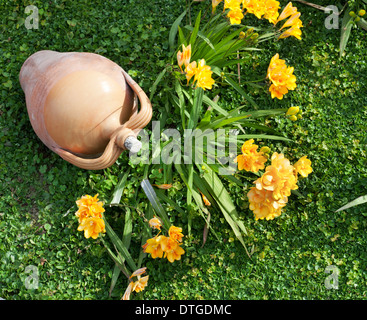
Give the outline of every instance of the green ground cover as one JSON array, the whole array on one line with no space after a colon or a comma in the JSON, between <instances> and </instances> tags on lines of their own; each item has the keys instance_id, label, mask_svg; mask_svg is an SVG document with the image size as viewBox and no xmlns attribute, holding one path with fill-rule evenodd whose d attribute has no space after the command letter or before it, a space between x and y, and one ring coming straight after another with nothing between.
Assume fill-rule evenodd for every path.
<instances>
[{"instance_id":1,"label":"green ground cover","mask_svg":"<svg viewBox=\"0 0 367 320\"><path fill-rule=\"evenodd\" d=\"M273 151L284 152L293 162L306 154L312 161L313 173L299 183L301 196L293 195L282 215L271 221L262 220L256 221L248 207L245 188L229 183L228 188L249 233L244 239L251 256L251 260L222 216L214 212L210 221L217 238L211 231L203 247L202 236L205 223L199 215L191 214L193 220L191 236L184 239L185 256L172 264L165 260L146 258L144 264L149 270L149 285L142 293L132 295L133 299L365 299L367 290L366 205L357 206L335 214L336 209L367 192L367 63L367 32L353 28L344 56L339 60L339 44L340 30L327 30L324 25L326 14L316 9L294 2L302 14L303 30L302 41L292 38L266 44L263 51L254 53L250 61L241 70L242 77L252 74L263 75L276 51L294 67L298 87L282 100L274 100L257 88L245 87L255 101L265 109L282 108L297 104L302 109L303 119L293 122L282 116L263 121L294 141L289 143L265 141ZM88 1L0 1L1 22L0 59L0 297L7 299L120 299L128 283L121 275L110 297L109 293L114 264L99 240L85 239L77 227L75 200L82 195L99 193L102 200L108 200L129 164L128 156L124 153L115 165L106 170L88 171L72 166L47 149L34 134L27 115L24 96L18 81L20 67L28 56L39 50L84 51L102 54L122 66L137 82L148 93L168 57L168 35L171 24L185 8L185 1L158 0L153 2L131 1L95 1L94 6ZM121 200L123 204L135 203L144 212L147 200L139 186L144 174L144 166L132 167ZM173 173L173 188L164 192L185 211L186 205L184 186L177 173ZM133 256L139 256L143 217L132 210L134 221L130 249ZM31 4L39 8L40 22L38 30L26 30L24 8ZM220 105L228 110L243 103L242 98L231 89L221 92ZM338 289L326 289L325 280L330 274L324 270L331 264L339 269ZM38 289L26 289L28 266L36 266L39 278ZM121 227L125 212L118 207L110 207L106 213L117 228ZM188 216L168 207L172 222L187 231ZM158 94L153 98L154 120L163 111ZM151 183L162 183L160 172L152 171L148 174ZM329 1L323 0L318 4L326 6ZM175 121L168 118L167 126ZM287 1L280 1L284 7Z\"/></svg>"}]
</instances>

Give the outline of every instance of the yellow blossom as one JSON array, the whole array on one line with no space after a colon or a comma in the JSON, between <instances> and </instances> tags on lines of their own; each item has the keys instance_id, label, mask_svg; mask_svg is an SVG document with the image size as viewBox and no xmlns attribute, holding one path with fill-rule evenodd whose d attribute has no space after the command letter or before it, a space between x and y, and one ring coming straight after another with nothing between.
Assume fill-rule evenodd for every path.
<instances>
[{"instance_id":1,"label":"yellow blossom","mask_svg":"<svg viewBox=\"0 0 367 320\"><path fill-rule=\"evenodd\" d=\"M134 282L130 282L121 300L130 300L130 297L132 290L133 292Z\"/></svg>"},{"instance_id":2,"label":"yellow blossom","mask_svg":"<svg viewBox=\"0 0 367 320\"><path fill-rule=\"evenodd\" d=\"M282 99L284 94L288 93L288 90L294 90L296 87L296 77L293 73L294 69L293 67L287 67L284 60L280 59L278 53L273 56L268 67L267 78L269 78L272 83L269 89L271 93L272 98Z\"/></svg>"},{"instance_id":3,"label":"yellow blossom","mask_svg":"<svg viewBox=\"0 0 367 320\"><path fill-rule=\"evenodd\" d=\"M278 38L281 39L286 38L292 36L296 37L299 40L301 40L301 36L302 32L299 27L293 27L283 32Z\"/></svg>"},{"instance_id":4,"label":"yellow blossom","mask_svg":"<svg viewBox=\"0 0 367 320\"><path fill-rule=\"evenodd\" d=\"M184 235L182 233L182 228L173 226L172 225L169 229L168 233L170 238L179 242L182 242L182 239Z\"/></svg>"},{"instance_id":5,"label":"yellow blossom","mask_svg":"<svg viewBox=\"0 0 367 320\"><path fill-rule=\"evenodd\" d=\"M197 69L195 73L194 82L196 82L196 87L200 87L201 88L205 91L207 89L211 89L213 84L216 82L211 78L212 73L211 68L211 67L207 65L206 64L204 59L201 59L198 64L198 65Z\"/></svg>"},{"instance_id":6,"label":"yellow blossom","mask_svg":"<svg viewBox=\"0 0 367 320\"><path fill-rule=\"evenodd\" d=\"M207 198L203 193L201 193L203 201L206 206L211 206L211 204L209 200Z\"/></svg>"},{"instance_id":7,"label":"yellow blossom","mask_svg":"<svg viewBox=\"0 0 367 320\"><path fill-rule=\"evenodd\" d=\"M294 165L295 171L303 177L307 177L313 170L311 166L311 162L308 158L307 160L307 156L304 156L298 160Z\"/></svg>"},{"instance_id":8,"label":"yellow blossom","mask_svg":"<svg viewBox=\"0 0 367 320\"><path fill-rule=\"evenodd\" d=\"M233 24L240 24L244 16L241 9L237 8L236 9L232 9L228 12L227 16L230 20L230 22L233 26Z\"/></svg>"},{"instance_id":9,"label":"yellow blossom","mask_svg":"<svg viewBox=\"0 0 367 320\"><path fill-rule=\"evenodd\" d=\"M275 24L280 21L285 19L297 13L297 8L295 7L293 7L292 2L289 2L285 8L283 10L276 21Z\"/></svg>"},{"instance_id":10,"label":"yellow blossom","mask_svg":"<svg viewBox=\"0 0 367 320\"><path fill-rule=\"evenodd\" d=\"M79 226L77 230L80 231L84 231L84 235L87 239L91 237L95 240L101 232L102 233L106 232L105 228L105 224L103 219L98 217L88 217L84 219L83 219Z\"/></svg>"},{"instance_id":11,"label":"yellow blossom","mask_svg":"<svg viewBox=\"0 0 367 320\"><path fill-rule=\"evenodd\" d=\"M247 12L253 14L259 19L264 18L268 20L269 22L274 23L277 19L279 15L278 11L280 7L280 3L278 1L274 0L242 0L243 8L247 10Z\"/></svg>"},{"instance_id":12,"label":"yellow blossom","mask_svg":"<svg viewBox=\"0 0 367 320\"><path fill-rule=\"evenodd\" d=\"M197 67L197 63L196 61L192 61L188 66L186 66L185 70L187 82L188 84L190 80L198 71Z\"/></svg>"},{"instance_id":13,"label":"yellow blossom","mask_svg":"<svg viewBox=\"0 0 367 320\"><path fill-rule=\"evenodd\" d=\"M240 5L241 7L241 0L224 0L224 10L227 9L233 10L240 9L241 11Z\"/></svg>"},{"instance_id":14,"label":"yellow blossom","mask_svg":"<svg viewBox=\"0 0 367 320\"><path fill-rule=\"evenodd\" d=\"M170 237L164 237L161 243L162 249L165 252L164 257L166 258L172 263L176 260L180 260L182 255L186 252L181 248L179 243L174 239Z\"/></svg>"},{"instance_id":15,"label":"yellow blossom","mask_svg":"<svg viewBox=\"0 0 367 320\"><path fill-rule=\"evenodd\" d=\"M78 210L75 214L78 218L79 223L81 223L85 218L90 217L97 217L102 218L102 214L105 210L103 207L103 202L99 201L98 196L98 194L97 194L93 197L89 195L82 196L81 198L76 201L77 207L78 205Z\"/></svg>"},{"instance_id":16,"label":"yellow blossom","mask_svg":"<svg viewBox=\"0 0 367 320\"><path fill-rule=\"evenodd\" d=\"M162 225L161 220L155 216L153 218L149 220L149 225L152 229L153 228L160 230L160 229Z\"/></svg>"},{"instance_id":17,"label":"yellow blossom","mask_svg":"<svg viewBox=\"0 0 367 320\"><path fill-rule=\"evenodd\" d=\"M276 21L279 15L279 12L280 4L278 1L274 0L265 0L265 4L266 12L265 10L264 18L268 20L269 22L274 24Z\"/></svg>"},{"instance_id":18,"label":"yellow blossom","mask_svg":"<svg viewBox=\"0 0 367 320\"><path fill-rule=\"evenodd\" d=\"M144 290L147 285L148 279L149 279L149 275L143 277L138 279L134 284L133 287L133 291L138 292L140 292Z\"/></svg>"},{"instance_id":19,"label":"yellow blossom","mask_svg":"<svg viewBox=\"0 0 367 320\"><path fill-rule=\"evenodd\" d=\"M266 167L263 175L254 182L257 189L260 190L264 189L272 192L272 196L274 200L278 200L282 199L291 195L291 190L295 190L298 189L297 182L297 177L294 173L294 167L291 165L289 160L285 158L283 154L279 154L275 152L271 158L271 165Z\"/></svg>"},{"instance_id":20,"label":"yellow blossom","mask_svg":"<svg viewBox=\"0 0 367 320\"><path fill-rule=\"evenodd\" d=\"M157 236L147 240L146 244L143 246L144 252L149 253L150 253L152 258L154 259L158 257L162 259L163 253L161 246L161 241L166 237L162 235L161 236Z\"/></svg>"},{"instance_id":21,"label":"yellow blossom","mask_svg":"<svg viewBox=\"0 0 367 320\"><path fill-rule=\"evenodd\" d=\"M235 160L236 163L238 163L238 169L241 170L249 171L253 172L257 172L265 167L265 163L267 159L268 158L264 157L263 153L257 151L258 147L257 145L253 144L254 140L255 139L250 139L243 144L241 148L242 154L238 155Z\"/></svg>"},{"instance_id":22,"label":"yellow blossom","mask_svg":"<svg viewBox=\"0 0 367 320\"><path fill-rule=\"evenodd\" d=\"M140 268L136 270L131 274L130 279L135 276L139 276L146 272L146 269L148 268L144 267L142 268Z\"/></svg>"},{"instance_id":23,"label":"yellow blossom","mask_svg":"<svg viewBox=\"0 0 367 320\"><path fill-rule=\"evenodd\" d=\"M284 23L284 25L278 30L282 30L283 28L295 26L300 27L302 26L302 22L299 18L301 14L302 13L297 13L293 15Z\"/></svg>"},{"instance_id":24,"label":"yellow blossom","mask_svg":"<svg viewBox=\"0 0 367 320\"><path fill-rule=\"evenodd\" d=\"M133 282L135 281L130 280L129 284L121 300L129 300L130 296L133 291L138 292L140 292L144 290L147 285L148 280L149 276L140 277L146 271L146 267L137 270L133 272L129 279L130 279L135 276L137 277L137 281Z\"/></svg>"},{"instance_id":25,"label":"yellow blossom","mask_svg":"<svg viewBox=\"0 0 367 320\"><path fill-rule=\"evenodd\" d=\"M186 68L189 65L191 57L191 44L186 47L183 43L182 45L182 48L183 52L179 51L178 50L177 56L178 64L181 70L182 70L182 65L184 64Z\"/></svg>"},{"instance_id":26,"label":"yellow blossom","mask_svg":"<svg viewBox=\"0 0 367 320\"><path fill-rule=\"evenodd\" d=\"M301 13L298 12L296 7L293 7L291 1L284 9L274 24L276 24L280 21L290 17L284 24L280 29L281 30L287 27L291 27L290 28L283 32L278 38L279 39L287 38L288 37L293 36L300 40L301 40L301 35L302 33L300 29L303 25L301 20L299 18L301 14Z\"/></svg>"},{"instance_id":27,"label":"yellow blossom","mask_svg":"<svg viewBox=\"0 0 367 320\"><path fill-rule=\"evenodd\" d=\"M256 220L261 219L271 220L281 215L281 210L286 204L288 200L287 197L283 197L282 199L276 200L273 197L273 192L268 190L262 189L260 190L255 187L251 187L251 188L247 195L249 200L250 205L249 208L253 211Z\"/></svg>"}]
</instances>

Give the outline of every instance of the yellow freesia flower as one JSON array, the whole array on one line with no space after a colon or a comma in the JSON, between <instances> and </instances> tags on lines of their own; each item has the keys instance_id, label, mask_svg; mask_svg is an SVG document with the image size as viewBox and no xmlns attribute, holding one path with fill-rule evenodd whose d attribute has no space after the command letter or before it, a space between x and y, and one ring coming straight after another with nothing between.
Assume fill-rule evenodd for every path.
<instances>
[{"instance_id":1,"label":"yellow freesia flower","mask_svg":"<svg viewBox=\"0 0 367 320\"><path fill-rule=\"evenodd\" d=\"M152 238L147 240L146 244L143 246L144 252L149 253L150 253L152 258L154 259L158 257L158 258L162 258L163 254L162 248L161 245L161 241L166 237L162 235L160 236L156 236Z\"/></svg>"},{"instance_id":2,"label":"yellow freesia flower","mask_svg":"<svg viewBox=\"0 0 367 320\"><path fill-rule=\"evenodd\" d=\"M299 18L301 14L301 13L298 12L296 7L293 7L291 1L284 9L274 24L276 24L280 21L290 17L279 30L281 30L285 28L290 27L290 28L282 33L278 38L279 39L287 38L288 37L293 36L300 40L301 40L301 35L302 33L300 29L303 25L301 20Z\"/></svg>"},{"instance_id":3,"label":"yellow freesia flower","mask_svg":"<svg viewBox=\"0 0 367 320\"><path fill-rule=\"evenodd\" d=\"M84 235L87 239L91 237L94 239L96 239L100 233L104 233L106 232L105 228L105 224L103 219L98 217L88 217L84 219L83 219L79 226L77 230L80 231L84 231Z\"/></svg>"},{"instance_id":4,"label":"yellow freesia flower","mask_svg":"<svg viewBox=\"0 0 367 320\"><path fill-rule=\"evenodd\" d=\"M144 290L147 285L148 279L149 279L149 275L148 275L139 279L134 283L133 287L133 291L138 292L140 292Z\"/></svg>"},{"instance_id":5,"label":"yellow freesia flower","mask_svg":"<svg viewBox=\"0 0 367 320\"><path fill-rule=\"evenodd\" d=\"M102 214L105 210L103 207L103 202L99 201L98 197L98 193L94 197L87 195L82 196L81 198L76 201L77 207L78 205L78 210L75 214L78 218L79 223L81 223L85 218L90 217L97 217L102 218Z\"/></svg>"},{"instance_id":6,"label":"yellow freesia flower","mask_svg":"<svg viewBox=\"0 0 367 320\"><path fill-rule=\"evenodd\" d=\"M282 33L278 38L279 39L287 38L288 37L293 36L297 38L299 40L301 40L301 36L302 32L299 27L295 27L291 28Z\"/></svg>"},{"instance_id":7,"label":"yellow freesia flower","mask_svg":"<svg viewBox=\"0 0 367 320\"><path fill-rule=\"evenodd\" d=\"M129 279L130 279L135 276L137 277L137 281L133 282L135 281L130 280L129 284L121 300L130 300L130 296L133 291L138 292L140 292L144 290L147 285L148 280L149 276L140 277L146 271L146 267L137 270L133 272Z\"/></svg>"},{"instance_id":8,"label":"yellow freesia flower","mask_svg":"<svg viewBox=\"0 0 367 320\"><path fill-rule=\"evenodd\" d=\"M276 24L280 21L285 19L297 13L297 8L295 7L293 7L292 2L289 2L283 10L279 16L275 23Z\"/></svg>"},{"instance_id":9,"label":"yellow freesia flower","mask_svg":"<svg viewBox=\"0 0 367 320\"><path fill-rule=\"evenodd\" d=\"M185 67L189 65L191 57L191 45L190 43L187 47L183 44L182 43L182 48L183 52L179 51L178 50L177 57L178 64L181 70L182 70L182 66L184 63Z\"/></svg>"},{"instance_id":10,"label":"yellow freesia flower","mask_svg":"<svg viewBox=\"0 0 367 320\"><path fill-rule=\"evenodd\" d=\"M185 69L186 76L187 82L188 84L190 80L193 76L195 76L198 71L197 67L197 63L196 61L192 61Z\"/></svg>"},{"instance_id":11,"label":"yellow freesia flower","mask_svg":"<svg viewBox=\"0 0 367 320\"><path fill-rule=\"evenodd\" d=\"M313 170L311 166L311 162L308 158L307 160L307 156L304 156L298 160L294 165L295 171L303 177L307 177Z\"/></svg>"},{"instance_id":12,"label":"yellow freesia flower","mask_svg":"<svg viewBox=\"0 0 367 320\"><path fill-rule=\"evenodd\" d=\"M241 148L242 154L238 155L235 160L236 163L238 163L238 170L242 170L254 172L256 173L257 172L265 167L265 163L267 159L262 152L257 152L258 146L254 144L253 145L254 139L250 139L243 144Z\"/></svg>"},{"instance_id":13,"label":"yellow freesia flower","mask_svg":"<svg viewBox=\"0 0 367 320\"><path fill-rule=\"evenodd\" d=\"M182 233L182 228L173 226L172 225L169 229L168 233L170 238L176 241L181 242L184 235Z\"/></svg>"},{"instance_id":14,"label":"yellow freesia flower","mask_svg":"<svg viewBox=\"0 0 367 320\"><path fill-rule=\"evenodd\" d=\"M140 268L136 270L131 274L130 279L135 276L139 276L146 272L146 269L148 268L144 267L142 268Z\"/></svg>"},{"instance_id":15,"label":"yellow freesia flower","mask_svg":"<svg viewBox=\"0 0 367 320\"><path fill-rule=\"evenodd\" d=\"M161 243L162 249L165 252L164 257L168 259L168 261L172 263L176 260L180 260L182 255L186 252L181 248L179 243L174 239L170 237L166 237L164 238L163 238Z\"/></svg>"},{"instance_id":16,"label":"yellow freesia flower","mask_svg":"<svg viewBox=\"0 0 367 320\"><path fill-rule=\"evenodd\" d=\"M268 68L267 77L271 80L272 84L269 89L271 93L272 98L282 99L284 94L288 93L288 90L294 90L296 87L296 77L293 73L294 69L293 67L287 67L284 60L279 59L279 54L275 54L271 60Z\"/></svg>"},{"instance_id":17,"label":"yellow freesia flower","mask_svg":"<svg viewBox=\"0 0 367 320\"><path fill-rule=\"evenodd\" d=\"M224 10L227 9L234 10L238 9L241 10L241 0L224 0Z\"/></svg>"},{"instance_id":18,"label":"yellow freesia flower","mask_svg":"<svg viewBox=\"0 0 367 320\"><path fill-rule=\"evenodd\" d=\"M279 12L280 4L278 1L274 0L265 0L265 7L266 9L264 14L264 18L268 20L269 22L274 24L276 21L279 15Z\"/></svg>"},{"instance_id":19,"label":"yellow freesia flower","mask_svg":"<svg viewBox=\"0 0 367 320\"><path fill-rule=\"evenodd\" d=\"M153 218L148 221L150 222L148 222L150 227L153 228L160 230L160 229L162 225L161 220L155 216Z\"/></svg>"},{"instance_id":20,"label":"yellow freesia flower","mask_svg":"<svg viewBox=\"0 0 367 320\"><path fill-rule=\"evenodd\" d=\"M230 22L233 26L233 24L240 24L244 16L241 9L237 8L236 9L232 9L228 12L227 16L230 20Z\"/></svg>"},{"instance_id":21,"label":"yellow freesia flower","mask_svg":"<svg viewBox=\"0 0 367 320\"><path fill-rule=\"evenodd\" d=\"M210 202L205 195L201 192L200 192L202 196L203 201L206 206L211 206L211 203Z\"/></svg>"},{"instance_id":22,"label":"yellow freesia flower","mask_svg":"<svg viewBox=\"0 0 367 320\"><path fill-rule=\"evenodd\" d=\"M299 18L301 14L302 13L297 13L293 15L284 23L284 25L278 30L282 30L284 28L293 26L297 25L296 26L300 27L302 26L302 22Z\"/></svg>"},{"instance_id":23,"label":"yellow freesia flower","mask_svg":"<svg viewBox=\"0 0 367 320\"><path fill-rule=\"evenodd\" d=\"M211 67L205 64L205 60L201 59L199 62L197 69L195 73L194 82L196 82L196 87L200 87L201 88L205 91L207 89L211 89L213 84L216 82L211 77L213 72L211 71Z\"/></svg>"},{"instance_id":24,"label":"yellow freesia flower","mask_svg":"<svg viewBox=\"0 0 367 320\"><path fill-rule=\"evenodd\" d=\"M251 211L253 211L256 220L262 219L271 220L281 215L281 209L286 205L288 200L287 197L278 200L274 200L273 196L273 192L263 189L260 190L255 187L251 187L251 188L247 195L250 203L249 207Z\"/></svg>"},{"instance_id":25,"label":"yellow freesia flower","mask_svg":"<svg viewBox=\"0 0 367 320\"><path fill-rule=\"evenodd\" d=\"M275 201L282 199L291 195L291 190L295 190L298 189L297 182L297 176L294 174L295 168L291 165L289 160L285 158L283 154L278 154L276 151L271 158L271 165L265 168L265 173L259 178L254 182L257 189L260 190L264 189L272 192L272 196Z\"/></svg>"}]
</instances>

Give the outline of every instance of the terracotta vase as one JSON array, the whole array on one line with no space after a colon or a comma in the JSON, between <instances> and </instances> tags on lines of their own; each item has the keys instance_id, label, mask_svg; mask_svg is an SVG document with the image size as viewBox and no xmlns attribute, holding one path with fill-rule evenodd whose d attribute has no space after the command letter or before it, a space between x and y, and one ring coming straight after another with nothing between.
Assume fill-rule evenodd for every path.
<instances>
[{"instance_id":1,"label":"terracotta vase","mask_svg":"<svg viewBox=\"0 0 367 320\"><path fill-rule=\"evenodd\" d=\"M107 168L113 164L124 150L128 149L133 152L137 152L141 146L140 142L136 139L137 134L150 122L152 115L152 109L151 104L147 96L134 80L119 65L104 57L96 54L75 52L63 53L47 50L34 53L26 60L21 68L19 77L21 86L25 94L27 108L30 121L36 134L46 146L67 161L81 168L92 170ZM138 101L141 105L138 112Z\"/></svg>"}]
</instances>

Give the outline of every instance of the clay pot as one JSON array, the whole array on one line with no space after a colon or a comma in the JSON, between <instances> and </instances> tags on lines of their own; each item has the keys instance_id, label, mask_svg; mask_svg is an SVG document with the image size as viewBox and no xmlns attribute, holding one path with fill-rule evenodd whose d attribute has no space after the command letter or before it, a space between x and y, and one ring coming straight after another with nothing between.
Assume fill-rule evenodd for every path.
<instances>
[{"instance_id":1,"label":"clay pot","mask_svg":"<svg viewBox=\"0 0 367 320\"><path fill-rule=\"evenodd\" d=\"M113 165L122 152L127 149L136 152L140 149L141 145L135 136L150 122L152 115L152 108L148 97L132 78L118 65L105 57L91 53L81 53L77 52L63 53L48 50L44 50L31 55L24 63L20 71L19 77L21 86L25 94L27 108L30 121L35 132L46 146L67 161L81 168L95 170L106 168ZM140 109L138 113L138 100L140 104Z\"/></svg>"}]
</instances>

